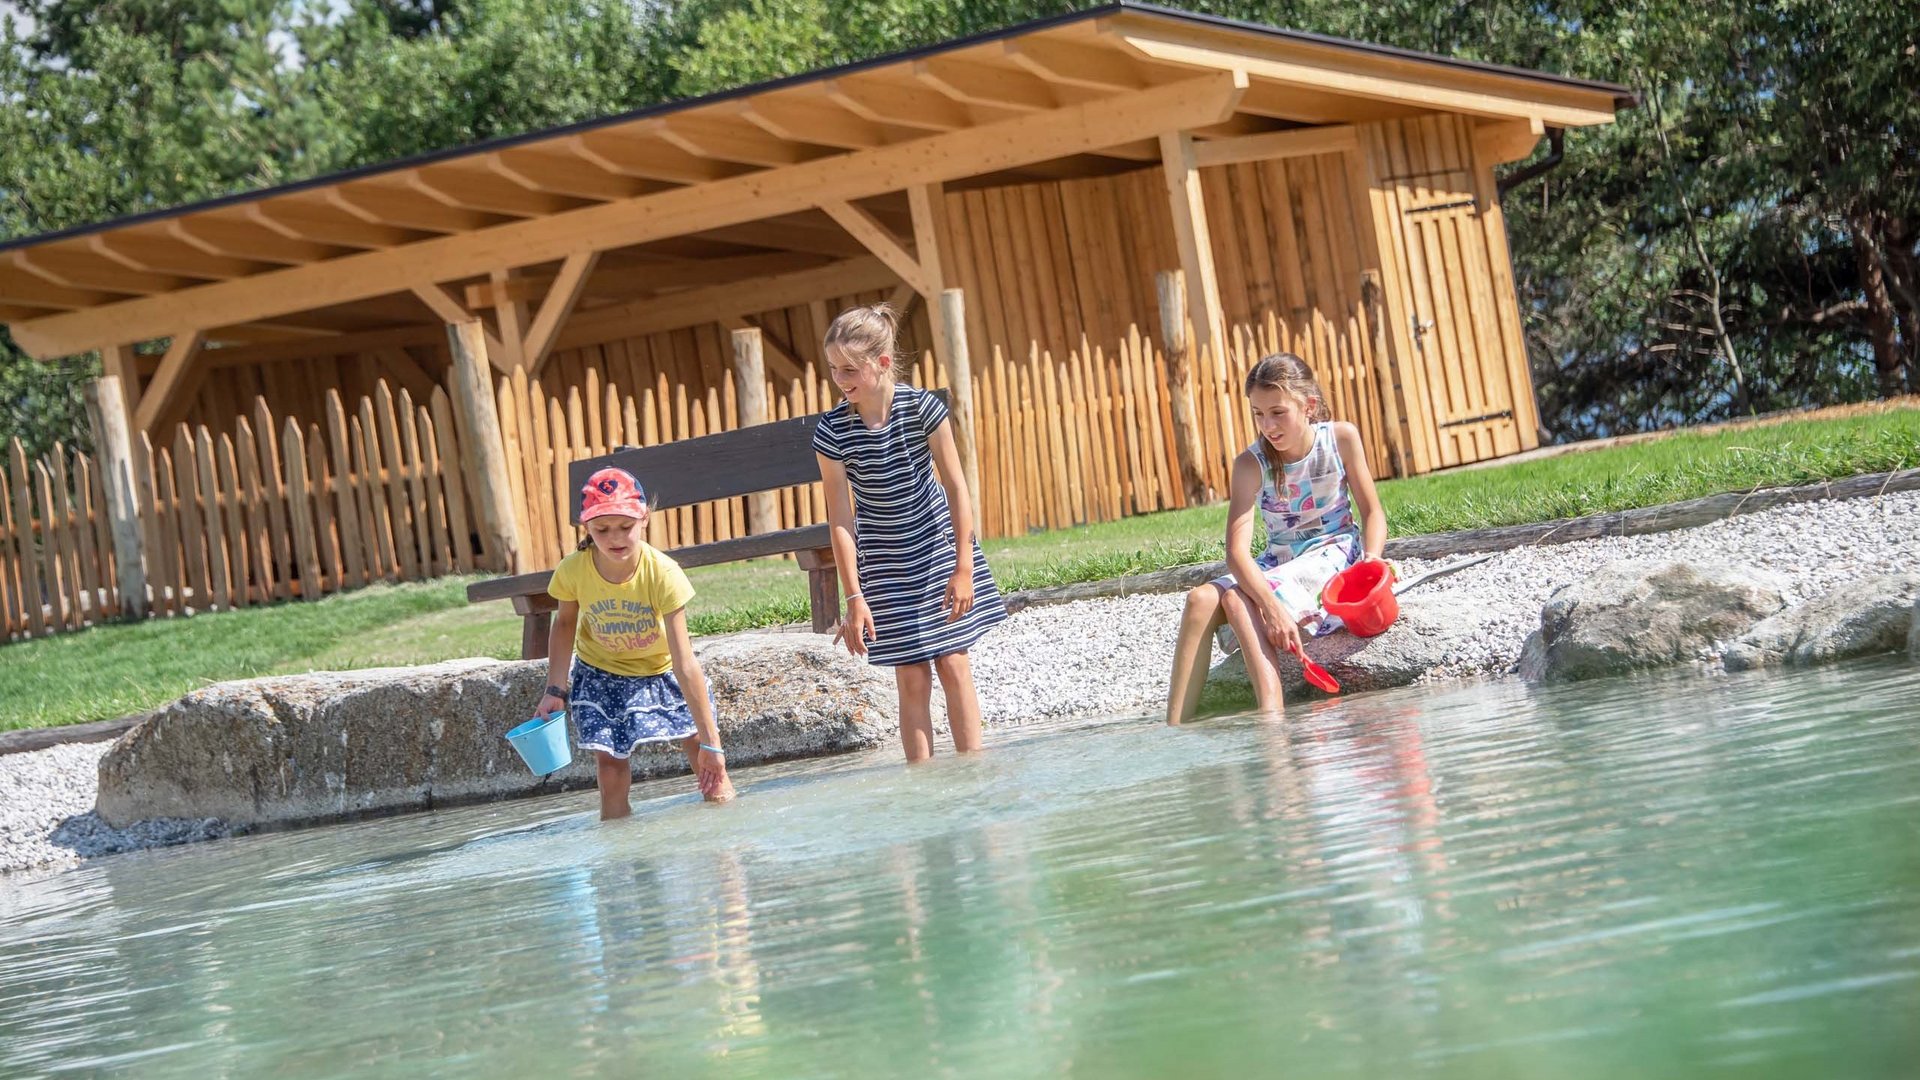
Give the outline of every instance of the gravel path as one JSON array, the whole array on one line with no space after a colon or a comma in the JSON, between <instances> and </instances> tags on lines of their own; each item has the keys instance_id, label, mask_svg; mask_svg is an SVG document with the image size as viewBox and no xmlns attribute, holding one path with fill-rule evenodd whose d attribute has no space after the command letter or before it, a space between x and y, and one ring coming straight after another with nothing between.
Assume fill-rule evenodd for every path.
<instances>
[{"instance_id":1,"label":"gravel path","mask_svg":"<svg viewBox=\"0 0 1920 1080\"><path fill-rule=\"evenodd\" d=\"M1791 605L1857 576L1920 568L1920 491L1867 499L1805 504L1738 517L1679 532L1513 549L1473 568L1423 586L1482 614L1422 682L1510 672L1528 635L1538 626L1540 608L1557 586L1581 580L1607 564L1632 559L1663 559L1750 567L1773 575ZM984 712L990 723L1013 724L1079 714L1149 715L1161 710L1177 620L1185 598L1179 593L1089 600L1025 609L986 637L972 654ZM219 822L209 821L146 822L132 830L112 830L93 815L98 761L111 744L93 742L0 757L0 875L22 868L70 863L89 857L224 835ZM1413 574L1438 564L1409 560L1403 568Z\"/></svg>"}]
</instances>

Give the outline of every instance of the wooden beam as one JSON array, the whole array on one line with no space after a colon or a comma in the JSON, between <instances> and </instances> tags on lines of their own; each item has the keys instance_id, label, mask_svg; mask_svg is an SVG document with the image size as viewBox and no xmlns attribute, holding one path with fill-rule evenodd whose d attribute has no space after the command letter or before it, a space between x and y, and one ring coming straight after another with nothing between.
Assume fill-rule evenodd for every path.
<instances>
[{"instance_id":1,"label":"wooden beam","mask_svg":"<svg viewBox=\"0 0 1920 1080\"><path fill-rule=\"evenodd\" d=\"M630 299L669 289L687 288L730 282L816 267L832 260L828 256L797 252L771 252L703 259L669 258L624 258L615 263L613 256L603 257L586 282L582 295ZM555 277L551 271L528 275L507 284L509 298L529 301L545 296ZM490 281L468 285L465 289L466 306L475 311L496 306L502 299Z\"/></svg>"},{"instance_id":2,"label":"wooden beam","mask_svg":"<svg viewBox=\"0 0 1920 1080\"><path fill-rule=\"evenodd\" d=\"M1387 57L1369 57L1347 50L1296 48L1283 51L1268 48L1266 56L1218 41L1205 42L1120 32L1116 37L1139 57L1203 70L1236 69L1258 78L1293 86L1421 107L1495 118L1537 118L1551 124L1578 126L1611 123L1615 117L1610 95L1595 91L1554 92L1536 82L1521 84L1520 78L1444 69L1429 62ZM1583 93L1592 105L1567 104L1568 98Z\"/></svg>"},{"instance_id":3,"label":"wooden beam","mask_svg":"<svg viewBox=\"0 0 1920 1080\"><path fill-rule=\"evenodd\" d=\"M55 284L15 266L6 255L0 255L0 296L34 306L70 309L84 308L112 302L125 298L126 294L110 290L78 290Z\"/></svg>"},{"instance_id":4,"label":"wooden beam","mask_svg":"<svg viewBox=\"0 0 1920 1080\"><path fill-rule=\"evenodd\" d=\"M1530 157L1545 132L1545 125L1536 119L1482 122L1473 127L1473 138L1477 156L1488 166L1520 161Z\"/></svg>"},{"instance_id":5,"label":"wooden beam","mask_svg":"<svg viewBox=\"0 0 1920 1080\"><path fill-rule=\"evenodd\" d=\"M1148 84L1147 77L1129 56L1111 49L1038 38L1016 38L1003 43L1003 50L1013 62L1048 82L1105 91L1138 89Z\"/></svg>"},{"instance_id":6,"label":"wooden beam","mask_svg":"<svg viewBox=\"0 0 1920 1080\"><path fill-rule=\"evenodd\" d=\"M1046 82L1024 71L953 58L930 58L915 62L912 70L920 81L960 103L1024 111L1051 110L1060 104L1059 97Z\"/></svg>"},{"instance_id":7,"label":"wooden beam","mask_svg":"<svg viewBox=\"0 0 1920 1080\"><path fill-rule=\"evenodd\" d=\"M653 133L690 154L711 159L768 167L794 165L817 157L821 154L808 146L772 136L743 123L702 116L683 115L660 119L652 127Z\"/></svg>"},{"instance_id":8,"label":"wooden beam","mask_svg":"<svg viewBox=\"0 0 1920 1080\"><path fill-rule=\"evenodd\" d=\"M428 308L448 326L478 321L478 317L444 286L431 282L423 284L415 284L411 290ZM503 366L505 351L500 339L482 325L482 332L485 337L486 355L505 374L511 374L512 368Z\"/></svg>"},{"instance_id":9,"label":"wooden beam","mask_svg":"<svg viewBox=\"0 0 1920 1080\"><path fill-rule=\"evenodd\" d=\"M141 395L142 379L137 355L132 345L114 345L101 349L103 374L115 380L114 396L125 412L124 421L129 425L135 425Z\"/></svg>"},{"instance_id":10,"label":"wooden beam","mask_svg":"<svg viewBox=\"0 0 1920 1080\"><path fill-rule=\"evenodd\" d=\"M141 397L136 414L136 426L150 434L160 430L158 421L177 404L181 389L190 381L187 377L194 358L199 354L203 338L199 331L190 331L173 338L150 385Z\"/></svg>"},{"instance_id":11,"label":"wooden beam","mask_svg":"<svg viewBox=\"0 0 1920 1080\"><path fill-rule=\"evenodd\" d=\"M480 173L455 165L421 166L405 174L407 186L451 207L517 217L538 217L579 207L583 203L580 199L534 190L492 173Z\"/></svg>"},{"instance_id":12,"label":"wooden beam","mask_svg":"<svg viewBox=\"0 0 1920 1080\"><path fill-rule=\"evenodd\" d=\"M1196 363L1202 349L1220 350L1227 342L1203 190L1195 158L1195 142L1187 132L1169 132L1161 135L1164 178L1169 197L1175 238L1186 286L1188 314L1194 324L1195 340L1190 343Z\"/></svg>"},{"instance_id":13,"label":"wooden beam","mask_svg":"<svg viewBox=\"0 0 1920 1080\"><path fill-rule=\"evenodd\" d=\"M67 248L43 246L11 252L11 259L15 266L52 284L70 288L141 294L162 293L194 284L193 279L129 269L89 251Z\"/></svg>"},{"instance_id":14,"label":"wooden beam","mask_svg":"<svg viewBox=\"0 0 1920 1080\"><path fill-rule=\"evenodd\" d=\"M1194 164L1200 167L1289 158L1359 150L1356 129L1350 125L1331 125L1196 142L1193 147Z\"/></svg>"},{"instance_id":15,"label":"wooden beam","mask_svg":"<svg viewBox=\"0 0 1920 1080\"><path fill-rule=\"evenodd\" d=\"M204 280L220 280L270 270L270 264L222 255L213 255L165 235L120 230L111 233L89 236L86 241L89 249L100 256L133 270L153 273L172 274Z\"/></svg>"},{"instance_id":16,"label":"wooden beam","mask_svg":"<svg viewBox=\"0 0 1920 1080\"><path fill-rule=\"evenodd\" d=\"M943 349L952 399L951 413L974 515L975 531L978 535L982 498L979 473L978 447L975 436L971 364L967 341L965 304L963 289L952 288L941 291L933 321Z\"/></svg>"},{"instance_id":17,"label":"wooden beam","mask_svg":"<svg viewBox=\"0 0 1920 1080\"><path fill-rule=\"evenodd\" d=\"M925 297L934 291L933 283L918 257L907 249L888 229L864 209L846 201L823 202L821 208L890 268L917 293Z\"/></svg>"},{"instance_id":18,"label":"wooden beam","mask_svg":"<svg viewBox=\"0 0 1920 1080\"><path fill-rule=\"evenodd\" d=\"M286 236L259 224L201 214L175 219L166 223L166 232L180 241L207 253L282 265L296 265L338 256L352 249L331 244Z\"/></svg>"},{"instance_id":19,"label":"wooden beam","mask_svg":"<svg viewBox=\"0 0 1920 1080\"><path fill-rule=\"evenodd\" d=\"M246 216L269 230L290 238L362 249L375 250L393 248L423 239L432 233L371 221L333 205L303 204L284 199L248 204L243 211Z\"/></svg>"},{"instance_id":20,"label":"wooden beam","mask_svg":"<svg viewBox=\"0 0 1920 1080\"><path fill-rule=\"evenodd\" d=\"M110 373L90 382L86 390L95 431L94 443L111 524L112 547L121 617L136 620L146 617L149 601L142 552L143 541L142 512L145 491L144 470L137 467L131 426L132 418L120 378Z\"/></svg>"},{"instance_id":21,"label":"wooden beam","mask_svg":"<svg viewBox=\"0 0 1920 1080\"><path fill-rule=\"evenodd\" d=\"M732 363L738 409L738 428L744 428L766 424L769 418L762 332L756 326L732 330L730 334ZM748 526L750 535L764 535L778 530L777 492L765 491L747 496Z\"/></svg>"},{"instance_id":22,"label":"wooden beam","mask_svg":"<svg viewBox=\"0 0 1920 1080\"><path fill-rule=\"evenodd\" d=\"M740 174L744 168L695 155L655 138L644 138L613 132L587 132L565 138L559 143L570 152L597 167L622 176L672 183L695 184Z\"/></svg>"},{"instance_id":23,"label":"wooden beam","mask_svg":"<svg viewBox=\"0 0 1920 1080\"><path fill-rule=\"evenodd\" d=\"M504 348L499 361L508 372L518 369L526 369L532 374L525 351L526 337L527 309L524 301L511 299L493 308L500 341ZM520 277L519 270L497 269L491 273L491 281L495 289L504 295L509 292L509 285Z\"/></svg>"},{"instance_id":24,"label":"wooden beam","mask_svg":"<svg viewBox=\"0 0 1920 1080\"><path fill-rule=\"evenodd\" d=\"M1168 130L1219 122L1232 113L1248 82L1239 72L1216 72L1142 91L897 144L558 214L420 242L396 250L361 253L321 263L36 319L10 327L16 342L35 356L56 356L163 333L171 326L239 323L413 288L423 281L459 279L485 273L504 263L529 265L561 258L573 251L610 249L752 221L816 206L822 201L856 199L968 173L1006 169L1143 138Z\"/></svg>"},{"instance_id":25,"label":"wooden beam","mask_svg":"<svg viewBox=\"0 0 1920 1080\"><path fill-rule=\"evenodd\" d=\"M606 340L610 335L637 336L714 322L747 309L765 311L887 287L895 283L898 276L877 258L861 257L814 269L743 282L718 285L596 309L576 315L562 330L554 347L565 348Z\"/></svg>"},{"instance_id":26,"label":"wooden beam","mask_svg":"<svg viewBox=\"0 0 1920 1080\"><path fill-rule=\"evenodd\" d=\"M324 196L328 203L366 223L387 226L399 225L412 230L449 234L475 231L503 221L503 216L448 205L421 191L408 187L363 182L324 189Z\"/></svg>"},{"instance_id":27,"label":"wooden beam","mask_svg":"<svg viewBox=\"0 0 1920 1080\"><path fill-rule=\"evenodd\" d=\"M774 98L765 95L741 99L739 105L740 115L769 134L779 138L844 149L866 149L887 144L890 140L879 124L831 104Z\"/></svg>"},{"instance_id":28,"label":"wooden beam","mask_svg":"<svg viewBox=\"0 0 1920 1080\"><path fill-rule=\"evenodd\" d=\"M533 191L570 196L593 201L610 201L628 198L660 189L658 184L623 175L594 166L577 155L553 153L529 147L507 148L486 156L483 160L490 170L512 182Z\"/></svg>"},{"instance_id":29,"label":"wooden beam","mask_svg":"<svg viewBox=\"0 0 1920 1080\"><path fill-rule=\"evenodd\" d=\"M537 374L547 358L561 325L572 312L581 295L586 281L600 257L600 252L584 251L567 256L526 333L523 352L529 371Z\"/></svg>"},{"instance_id":30,"label":"wooden beam","mask_svg":"<svg viewBox=\"0 0 1920 1080\"><path fill-rule=\"evenodd\" d=\"M937 132L947 132L970 127L976 122L967 108L935 90L915 84L884 82L869 77L849 76L829 81L825 91L831 99L857 115L874 122L885 123Z\"/></svg>"}]
</instances>

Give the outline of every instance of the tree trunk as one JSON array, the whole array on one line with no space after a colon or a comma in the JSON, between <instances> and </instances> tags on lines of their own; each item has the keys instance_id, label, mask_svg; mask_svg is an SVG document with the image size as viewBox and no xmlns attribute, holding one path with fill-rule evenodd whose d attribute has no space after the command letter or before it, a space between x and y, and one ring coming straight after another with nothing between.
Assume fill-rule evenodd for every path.
<instances>
[{"instance_id":1,"label":"tree trunk","mask_svg":"<svg viewBox=\"0 0 1920 1080\"><path fill-rule=\"evenodd\" d=\"M1868 231L1872 226L1872 221L1855 219L1852 223L1852 241L1866 309L1868 334L1874 352L1877 388L1880 397L1891 397L1901 394L1909 382L1907 358L1899 340L1898 317L1881 263L1875 253L1875 241Z\"/></svg>"}]
</instances>

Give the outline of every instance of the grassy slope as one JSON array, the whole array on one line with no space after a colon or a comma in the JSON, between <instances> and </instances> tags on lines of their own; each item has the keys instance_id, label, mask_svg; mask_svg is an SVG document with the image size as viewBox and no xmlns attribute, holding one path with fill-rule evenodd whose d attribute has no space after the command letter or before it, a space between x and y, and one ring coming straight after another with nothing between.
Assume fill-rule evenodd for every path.
<instances>
[{"instance_id":1,"label":"grassy slope","mask_svg":"<svg viewBox=\"0 0 1920 1080\"><path fill-rule=\"evenodd\" d=\"M0 647L0 729L97 720L147 708L212 681L279 672L418 663L459 656L517 656L520 622L504 604L466 606L463 578L421 584L377 587L301 604L106 627ZM1725 491L1803 483L1920 465L1920 410L1905 409L1870 415L1671 438L1490 468L1386 482L1380 487L1395 536L1545 520L1656 504ZM998 580L1009 590L1104 578L1220 557L1224 509L1215 505L986 543ZM790 562L768 561L690 570L700 596L694 603L695 632L708 633L806 618L805 578Z\"/></svg>"}]
</instances>

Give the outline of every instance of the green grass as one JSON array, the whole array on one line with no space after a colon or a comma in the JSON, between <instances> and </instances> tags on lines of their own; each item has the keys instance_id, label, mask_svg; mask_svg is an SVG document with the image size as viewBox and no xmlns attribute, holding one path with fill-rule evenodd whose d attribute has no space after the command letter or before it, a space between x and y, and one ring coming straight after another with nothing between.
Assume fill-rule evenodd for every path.
<instances>
[{"instance_id":1,"label":"green grass","mask_svg":"<svg viewBox=\"0 0 1920 1080\"><path fill-rule=\"evenodd\" d=\"M462 578L429 583L369 588L320 601L100 628L0 647L0 730L110 718L153 707L195 687L222 680L285 672L424 663L459 656L517 656L520 621L504 603L467 606ZM1738 431L1688 435L1483 469L1384 482L1380 489L1394 536L1532 522L1647 506L1729 491L1804 483L1920 466L1920 410L1904 409L1839 419L1790 422ZM1225 509L1218 504L985 543L997 579L1006 590L1102 579L1220 558ZM805 576L790 562L768 561L689 570L697 590L691 625L698 635L807 619Z\"/></svg>"}]
</instances>

